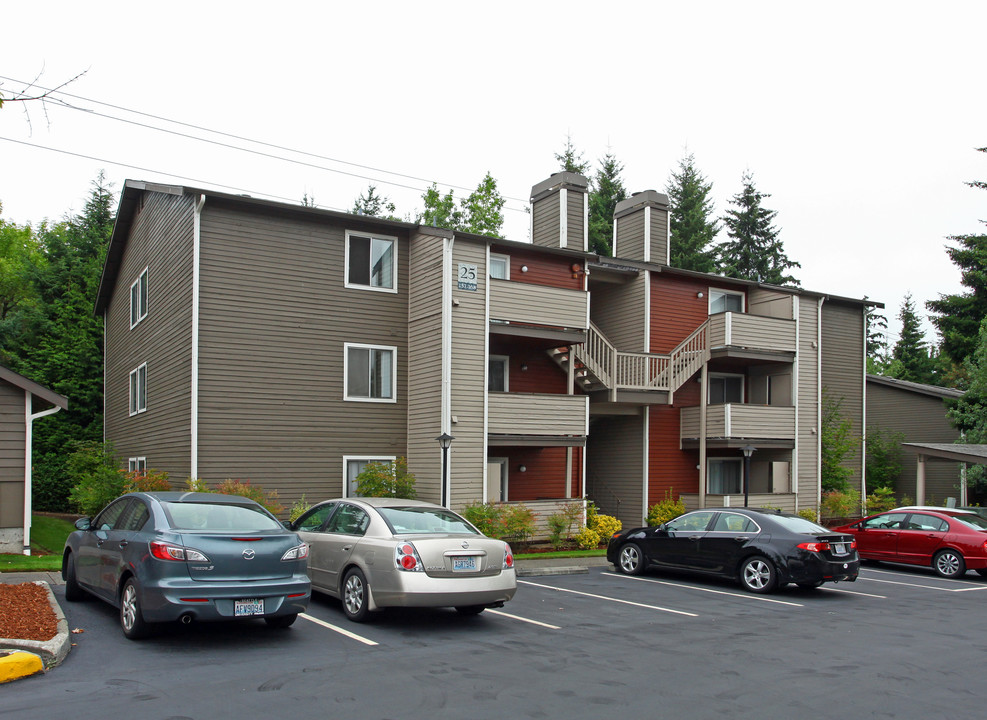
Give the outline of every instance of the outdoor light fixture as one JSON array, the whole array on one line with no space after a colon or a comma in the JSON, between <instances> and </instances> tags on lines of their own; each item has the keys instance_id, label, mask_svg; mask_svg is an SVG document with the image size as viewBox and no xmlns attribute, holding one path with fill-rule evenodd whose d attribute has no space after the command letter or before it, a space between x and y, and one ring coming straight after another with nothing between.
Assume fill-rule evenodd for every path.
<instances>
[{"instance_id":1,"label":"outdoor light fixture","mask_svg":"<svg viewBox=\"0 0 987 720\"><path fill-rule=\"evenodd\" d=\"M744 445L741 449L744 455L745 461L743 485L744 485L744 507L748 507L749 493L750 457L756 451L756 447L749 445Z\"/></svg>"},{"instance_id":2,"label":"outdoor light fixture","mask_svg":"<svg viewBox=\"0 0 987 720\"><path fill-rule=\"evenodd\" d=\"M519 472L523 473L527 470L526 466L522 464L522 465L519 466Z\"/></svg>"},{"instance_id":3,"label":"outdoor light fixture","mask_svg":"<svg viewBox=\"0 0 987 720\"><path fill-rule=\"evenodd\" d=\"M442 452L442 476L441 499L441 505L445 507L447 503L448 469L448 453L452 442L456 438L445 432L435 439L439 442Z\"/></svg>"},{"instance_id":4,"label":"outdoor light fixture","mask_svg":"<svg viewBox=\"0 0 987 720\"><path fill-rule=\"evenodd\" d=\"M524 372L528 370L528 366L526 363L522 363L520 367L520 369L523 373Z\"/></svg>"}]
</instances>

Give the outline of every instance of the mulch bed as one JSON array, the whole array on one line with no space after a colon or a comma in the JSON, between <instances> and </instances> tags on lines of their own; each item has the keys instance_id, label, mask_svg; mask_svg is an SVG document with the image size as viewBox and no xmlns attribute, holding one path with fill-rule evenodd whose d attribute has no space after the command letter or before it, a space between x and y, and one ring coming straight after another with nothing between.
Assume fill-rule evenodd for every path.
<instances>
[{"instance_id":1,"label":"mulch bed","mask_svg":"<svg viewBox=\"0 0 987 720\"><path fill-rule=\"evenodd\" d=\"M45 641L51 640L57 633L57 620L49 602L48 594L45 588L34 583L8 584L0 584L0 638Z\"/></svg>"}]
</instances>

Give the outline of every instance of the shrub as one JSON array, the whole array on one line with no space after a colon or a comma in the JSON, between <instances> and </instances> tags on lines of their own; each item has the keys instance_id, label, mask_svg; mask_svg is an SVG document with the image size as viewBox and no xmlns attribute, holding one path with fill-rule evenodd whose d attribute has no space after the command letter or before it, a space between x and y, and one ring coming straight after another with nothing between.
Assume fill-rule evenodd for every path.
<instances>
[{"instance_id":1,"label":"shrub","mask_svg":"<svg viewBox=\"0 0 987 720\"><path fill-rule=\"evenodd\" d=\"M554 550L559 550L563 545L566 538L563 537L567 527L566 519L562 513L555 513L547 517L547 522L549 529L549 540Z\"/></svg>"},{"instance_id":2,"label":"shrub","mask_svg":"<svg viewBox=\"0 0 987 720\"><path fill-rule=\"evenodd\" d=\"M553 548L557 550L573 537L573 528L581 523L582 507L581 501L558 504L558 511L547 518L549 529L549 538Z\"/></svg>"},{"instance_id":3,"label":"shrub","mask_svg":"<svg viewBox=\"0 0 987 720\"><path fill-rule=\"evenodd\" d=\"M596 532L601 542L608 542L613 535L622 529L622 522L616 518L609 515L597 514L592 524L588 523L588 527Z\"/></svg>"},{"instance_id":4,"label":"shrub","mask_svg":"<svg viewBox=\"0 0 987 720\"><path fill-rule=\"evenodd\" d=\"M819 519L818 514L814 508L803 508L798 511L797 515L802 518L810 521L818 523Z\"/></svg>"},{"instance_id":5,"label":"shrub","mask_svg":"<svg viewBox=\"0 0 987 720\"><path fill-rule=\"evenodd\" d=\"M501 506L488 502L475 501L464 507L461 514L483 534L495 538L500 529L500 521L502 514Z\"/></svg>"},{"instance_id":6,"label":"shrub","mask_svg":"<svg viewBox=\"0 0 987 720\"><path fill-rule=\"evenodd\" d=\"M874 514L887 511L899 506L893 488L889 487L877 487L866 499L865 511L867 515Z\"/></svg>"},{"instance_id":7,"label":"shrub","mask_svg":"<svg viewBox=\"0 0 987 720\"><path fill-rule=\"evenodd\" d=\"M289 522L293 522L311 507L311 504L307 503L304 493L293 505L289 513Z\"/></svg>"},{"instance_id":8,"label":"shrub","mask_svg":"<svg viewBox=\"0 0 987 720\"><path fill-rule=\"evenodd\" d=\"M198 478L190 478L192 477L186 479L185 485L187 490L190 492L212 492L205 483L204 481Z\"/></svg>"},{"instance_id":9,"label":"shrub","mask_svg":"<svg viewBox=\"0 0 987 720\"><path fill-rule=\"evenodd\" d=\"M415 487L416 480L415 476L407 471L406 459L402 457L392 462L369 462L357 476L356 480L357 484L356 490L357 494L366 497L395 497L407 499L415 499L417 495Z\"/></svg>"},{"instance_id":10,"label":"shrub","mask_svg":"<svg viewBox=\"0 0 987 720\"><path fill-rule=\"evenodd\" d=\"M647 521L649 526L658 526L685 513L686 509L683 501L679 498L672 499L672 488L666 490L664 499L650 506L648 510Z\"/></svg>"},{"instance_id":11,"label":"shrub","mask_svg":"<svg viewBox=\"0 0 987 720\"><path fill-rule=\"evenodd\" d=\"M905 438L904 433L876 428L869 428L866 438L867 443L866 486L876 491L880 489L895 489L901 474L902 468L902 448L901 444Z\"/></svg>"},{"instance_id":12,"label":"shrub","mask_svg":"<svg viewBox=\"0 0 987 720\"><path fill-rule=\"evenodd\" d=\"M69 496L70 503L83 515L94 516L111 501L123 494L124 482L125 478L118 468L118 461L114 454L111 443L80 443L68 457L66 465L72 487Z\"/></svg>"},{"instance_id":13,"label":"shrub","mask_svg":"<svg viewBox=\"0 0 987 720\"><path fill-rule=\"evenodd\" d=\"M527 542L534 533L535 525L535 517L531 509L522 504L506 505L502 520L502 530L501 539L521 545Z\"/></svg>"},{"instance_id":14,"label":"shrub","mask_svg":"<svg viewBox=\"0 0 987 720\"><path fill-rule=\"evenodd\" d=\"M172 489L171 485L168 479L169 476L167 472L151 470L129 472L121 471L124 476L123 493L142 492L167 491Z\"/></svg>"},{"instance_id":15,"label":"shrub","mask_svg":"<svg viewBox=\"0 0 987 720\"><path fill-rule=\"evenodd\" d=\"M575 537L575 540L579 548L586 550L598 547L601 541L601 538L597 531L588 527L584 527Z\"/></svg>"},{"instance_id":16,"label":"shrub","mask_svg":"<svg viewBox=\"0 0 987 720\"><path fill-rule=\"evenodd\" d=\"M837 518L858 517L860 510L860 493L855 490L850 489L843 491L834 491L822 493L821 514L823 518Z\"/></svg>"},{"instance_id":17,"label":"shrub","mask_svg":"<svg viewBox=\"0 0 987 720\"><path fill-rule=\"evenodd\" d=\"M251 485L249 480L243 481L236 479L225 479L215 491L221 494L241 496L255 501L264 507L275 516L279 515L284 511L284 507L278 502L278 497L276 489L266 493L261 486Z\"/></svg>"}]
</instances>

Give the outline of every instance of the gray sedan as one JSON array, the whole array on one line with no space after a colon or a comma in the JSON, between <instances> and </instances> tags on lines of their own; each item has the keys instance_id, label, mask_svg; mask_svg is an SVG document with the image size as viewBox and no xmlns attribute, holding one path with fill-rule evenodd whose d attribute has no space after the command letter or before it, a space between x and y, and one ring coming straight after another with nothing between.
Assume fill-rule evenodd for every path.
<instances>
[{"instance_id":1,"label":"gray sedan","mask_svg":"<svg viewBox=\"0 0 987 720\"><path fill-rule=\"evenodd\" d=\"M507 542L485 536L461 516L443 507L425 502L393 498L345 498L325 501L311 508L288 527L297 532L310 547L309 570L313 588L340 599L345 613L350 620L363 623L375 611L388 607L455 607L461 614L477 614L489 607L500 607L514 596L517 586L513 554Z\"/></svg>"},{"instance_id":2,"label":"gray sedan","mask_svg":"<svg viewBox=\"0 0 987 720\"><path fill-rule=\"evenodd\" d=\"M91 594L119 608L122 631L133 640L149 633L153 623L179 620L183 622L262 618L274 627L288 627L306 608L311 594L306 569L307 546L256 502L242 497L207 493L159 492L128 494L112 502L94 518L81 518L65 543L62 567L66 600L77 601Z\"/></svg>"}]
</instances>

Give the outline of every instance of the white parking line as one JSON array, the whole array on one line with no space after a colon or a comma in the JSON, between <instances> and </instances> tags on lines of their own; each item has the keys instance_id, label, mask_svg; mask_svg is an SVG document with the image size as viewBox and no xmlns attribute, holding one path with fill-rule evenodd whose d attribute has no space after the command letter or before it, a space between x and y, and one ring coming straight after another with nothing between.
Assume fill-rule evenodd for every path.
<instances>
[{"instance_id":1,"label":"white parking line","mask_svg":"<svg viewBox=\"0 0 987 720\"><path fill-rule=\"evenodd\" d=\"M926 585L912 582L903 582L860 576L858 580L864 580L886 584L899 585L921 589L926 589L944 592L953 593L977 591L982 591L987 590L987 585L980 585L962 588L950 588Z\"/></svg>"},{"instance_id":2,"label":"white parking line","mask_svg":"<svg viewBox=\"0 0 987 720\"><path fill-rule=\"evenodd\" d=\"M376 642L363 637L344 629L313 617L304 613L300 613L299 617L331 630L362 643L371 646L375 646L380 644Z\"/></svg>"},{"instance_id":3,"label":"white parking line","mask_svg":"<svg viewBox=\"0 0 987 720\"><path fill-rule=\"evenodd\" d=\"M879 599L887 599L887 596L871 594L858 591L853 591L832 587L825 587L825 591L832 592L855 595Z\"/></svg>"},{"instance_id":4,"label":"white parking line","mask_svg":"<svg viewBox=\"0 0 987 720\"><path fill-rule=\"evenodd\" d=\"M519 580L518 583L557 591L570 593L598 599L650 609L681 615L692 617L699 617L697 614L678 610L624 600L563 588L526 581Z\"/></svg>"},{"instance_id":5,"label":"white parking line","mask_svg":"<svg viewBox=\"0 0 987 720\"><path fill-rule=\"evenodd\" d=\"M630 580L634 580L659 584L679 588L688 589L740 598L785 605L796 607L805 607L801 604L747 593L737 593L709 588L670 582L655 579L624 575L617 573L607 573L605 572L601 574Z\"/></svg>"},{"instance_id":6,"label":"white parking line","mask_svg":"<svg viewBox=\"0 0 987 720\"><path fill-rule=\"evenodd\" d=\"M489 609L485 612L528 623L551 629L559 630L562 627L530 619L491 609Z\"/></svg>"}]
</instances>

